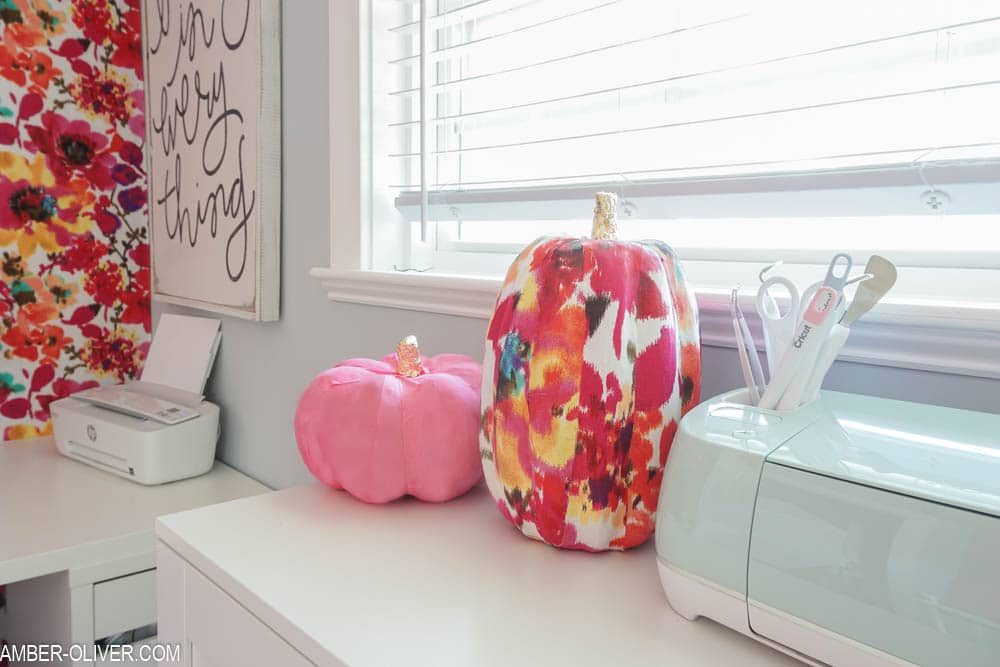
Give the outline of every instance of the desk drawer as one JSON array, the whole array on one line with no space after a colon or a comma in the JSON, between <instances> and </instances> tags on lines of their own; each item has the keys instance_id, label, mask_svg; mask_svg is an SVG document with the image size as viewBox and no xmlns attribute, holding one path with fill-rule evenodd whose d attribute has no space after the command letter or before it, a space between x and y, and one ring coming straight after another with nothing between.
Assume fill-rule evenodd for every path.
<instances>
[{"instance_id":1,"label":"desk drawer","mask_svg":"<svg viewBox=\"0 0 1000 667\"><path fill-rule=\"evenodd\" d=\"M184 577L185 594L184 611L187 639L191 648L192 667L225 667L231 665L272 665L284 667L306 667L313 665L305 657L235 600L192 567L187 566Z\"/></svg>"},{"instance_id":2,"label":"desk drawer","mask_svg":"<svg viewBox=\"0 0 1000 667\"><path fill-rule=\"evenodd\" d=\"M151 624L156 622L156 569L150 569L130 575L95 583L93 587L94 622L94 638L99 639Z\"/></svg>"}]
</instances>

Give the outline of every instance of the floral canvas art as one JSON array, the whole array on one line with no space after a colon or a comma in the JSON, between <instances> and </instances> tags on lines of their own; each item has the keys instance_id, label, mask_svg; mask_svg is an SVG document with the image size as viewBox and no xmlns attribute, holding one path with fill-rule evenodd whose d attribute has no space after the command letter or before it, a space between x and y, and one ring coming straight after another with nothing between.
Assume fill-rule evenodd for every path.
<instances>
[{"instance_id":1,"label":"floral canvas art","mask_svg":"<svg viewBox=\"0 0 1000 667\"><path fill-rule=\"evenodd\" d=\"M80 389L137 378L145 356L150 332L150 248L146 222L147 192L144 165L144 132L140 0L0 0L0 356L0 420L5 441L50 433L49 404Z\"/></svg>"}]
</instances>

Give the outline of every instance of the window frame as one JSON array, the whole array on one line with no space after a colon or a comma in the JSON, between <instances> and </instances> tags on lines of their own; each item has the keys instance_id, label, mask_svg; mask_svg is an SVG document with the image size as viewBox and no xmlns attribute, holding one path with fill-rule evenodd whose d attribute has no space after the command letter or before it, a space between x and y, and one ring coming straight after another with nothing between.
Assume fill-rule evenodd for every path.
<instances>
[{"instance_id":1,"label":"window frame","mask_svg":"<svg viewBox=\"0 0 1000 667\"><path fill-rule=\"evenodd\" d=\"M373 247L399 233L398 225L380 224L378 211L387 204L376 200L371 189L373 168L370 93L373 78L369 61L371 0L341 0L329 3L329 147L331 164L330 203L330 265L312 268L309 273L324 286L328 300L479 319L489 319L502 279L490 277L373 270ZM942 302L882 303L852 327L852 334L839 358L844 361L989 378L1000 379L1000 311L994 307ZM713 347L735 348L726 292L695 287L700 312L702 345ZM750 324L760 342L760 324L753 306L753 292L740 295ZM851 180L852 176L818 175L812 186L840 178ZM914 176L912 169L907 176L889 174L885 184ZM978 170L980 180L990 180L988 171ZM801 176L781 182L803 184ZM942 184L952 179L950 174L935 179ZM704 182L698 188L712 187Z\"/></svg>"}]
</instances>

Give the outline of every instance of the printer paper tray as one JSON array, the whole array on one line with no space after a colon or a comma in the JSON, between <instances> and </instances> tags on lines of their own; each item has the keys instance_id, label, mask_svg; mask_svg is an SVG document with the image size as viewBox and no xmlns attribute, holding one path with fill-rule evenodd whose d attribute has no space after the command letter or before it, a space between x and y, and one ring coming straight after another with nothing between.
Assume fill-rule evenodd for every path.
<instances>
[{"instance_id":1,"label":"printer paper tray","mask_svg":"<svg viewBox=\"0 0 1000 667\"><path fill-rule=\"evenodd\" d=\"M129 466L126 459L94 447L70 440L63 453L70 457L82 460L102 468L110 469L128 475L134 474L134 470Z\"/></svg>"}]
</instances>

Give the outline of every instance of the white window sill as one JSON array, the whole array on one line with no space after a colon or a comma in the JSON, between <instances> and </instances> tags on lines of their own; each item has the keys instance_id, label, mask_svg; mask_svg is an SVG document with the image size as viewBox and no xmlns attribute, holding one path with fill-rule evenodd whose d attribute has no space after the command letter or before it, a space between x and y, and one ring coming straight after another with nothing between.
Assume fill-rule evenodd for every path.
<instances>
[{"instance_id":1,"label":"white window sill","mask_svg":"<svg viewBox=\"0 0 1000 667\"><path fill-rule=\"evenodd\" d=\"M888 301L880 304L855 325L839 359L871 364L1000 379L1000 311L988 304L980 305L935 302L905 303ZM473 318L489 319L502 281L496 278L448 275L313 268L310 273L322 283L330 300ZM727 293L720 290L697 290L700 315L702 343L709 346L735 347ZM759 324L750 295L746 295L743 306L756 340L761 341Z\"/></svg>"}]
</instances>

